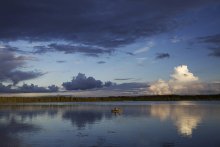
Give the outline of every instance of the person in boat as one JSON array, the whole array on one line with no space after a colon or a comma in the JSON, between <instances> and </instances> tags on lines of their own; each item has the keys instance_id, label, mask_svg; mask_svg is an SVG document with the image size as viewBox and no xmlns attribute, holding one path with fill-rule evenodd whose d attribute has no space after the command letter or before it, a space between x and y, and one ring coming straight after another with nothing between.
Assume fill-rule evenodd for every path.
<instances>
[{"instance_id":1,"label":"person in boat","mask_svg":"<svg viewBox=\"0 0 220 147\"><path fill-rule=\"evenodd\" d=\"M116 107L112 109L112 112L120 112L122 110L120 108L116 108Z\"/></svg>"}]
</instances>

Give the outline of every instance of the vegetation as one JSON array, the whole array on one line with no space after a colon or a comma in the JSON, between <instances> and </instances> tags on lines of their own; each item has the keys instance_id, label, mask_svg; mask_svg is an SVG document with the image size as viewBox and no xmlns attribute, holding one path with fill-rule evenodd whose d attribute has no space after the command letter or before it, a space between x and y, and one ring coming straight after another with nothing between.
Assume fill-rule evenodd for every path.
<instances>
[{"instance_id":1,"label":"vegetation","mask_svg":"<svg viewBox=\"0 0 220 147\"><path fill-rule=\"evenodd\" d=\"M43 97L0 97L0 103L24 103L43 102L98 102L117 101L203 101L216 100L220 100L220 94L218 95L164 95L160 96L156 95L146 96L128 96L108 97L79 97L63 96Z\"/></svg>"}]
</instances>

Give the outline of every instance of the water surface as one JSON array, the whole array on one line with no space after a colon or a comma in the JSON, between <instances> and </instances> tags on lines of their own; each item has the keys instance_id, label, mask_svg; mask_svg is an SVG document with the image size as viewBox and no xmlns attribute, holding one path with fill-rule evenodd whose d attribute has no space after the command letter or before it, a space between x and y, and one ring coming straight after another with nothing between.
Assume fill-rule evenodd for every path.
<instances>
[{"instance_id":1,"label":"water surface","mask_svg":"<svg viewBox=\"0 0 220 147\"><path fill-rule=\"evenodd\" d=\"M0 105L0 146L49 146L53 147L60 146L92 147L101 146L106 146L147 147L171 147L178 146L187 147L185 146L205 147L209 146L216 147L220 147L220 102L214 101L209 102L122 102L90 103L60 103L32 104ZM124 110L120 113L111 113L111 108L118 107Z\"/></svg>"}]
</instances>

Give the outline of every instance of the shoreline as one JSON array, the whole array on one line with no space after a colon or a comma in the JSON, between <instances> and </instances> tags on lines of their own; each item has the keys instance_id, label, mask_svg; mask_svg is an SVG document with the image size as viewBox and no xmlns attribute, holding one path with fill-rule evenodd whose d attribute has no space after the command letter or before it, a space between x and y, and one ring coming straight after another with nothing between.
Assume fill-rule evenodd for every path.
<instances>
[{"instance_id":1,"label":"shoreline","mask_svg":"<svg viewBox=\"0 0 220 147\"><path fill-rule=\"evenodd\" d=\"M216 95L157 95L137 96L122 96L112 97L114 96L108 97L82 97L62 96L56 96L34 97L0 97L0 103L26 103L51 102L101 102L127 101L214 101L220 101L220 94Z\"/></svg>"}]
</instances>

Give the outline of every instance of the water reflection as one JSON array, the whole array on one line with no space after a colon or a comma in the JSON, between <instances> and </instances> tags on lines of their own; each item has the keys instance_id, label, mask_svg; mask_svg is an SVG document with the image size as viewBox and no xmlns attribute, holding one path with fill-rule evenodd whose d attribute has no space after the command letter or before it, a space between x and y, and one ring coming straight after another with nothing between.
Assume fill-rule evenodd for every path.
<instances>
[{"instance_id":1,"label":"water reflection","mask_svg":"<svg viewBox=\"0 0 220 147\"><path fill-rule=\"evenodd\" d=\"M187 136L191 136L194 128L195 130L196 128L201 121L201 117L199 116L182 116L176 119L178 120L175 120L175 123L178 129L178 130L182 135Z\"/></svg>"},{"instance_id":2,"label":"water reflection","mask_svg":"<svg viewBox=\"0 0 220 147\"><path fill-rule=\"evenodd\" d=\"M124 102L116 106L124 110L120 115L116 115L110 112L115 107L115 103L77 104L67 104L57 105L53 104L43 105L8 105L0 106L0 130L1 146L24 146L28 145L35 146L69 146L74 143L77 146L88 146L100 144L100 137L102 141L100 146L108 146L113 144L117 146L176 146L180 141L179 137L187 139L194 139L192 135L197 134L197 140L203 140L203 134L194 133L198 130L203 131L199 127L204 121L209 122L213 125L208 125L211 129L218 130L220 131L220 126L212 124L219 124L220 120L219 116L220 112L220 104L215 105L211 103L206 105L198 103L170 103L166 102L156 103L145 102L129 103ZM216 133L215 135L210 134L208 135L219 136L220 134ZM49 141L55 144L48 144ZM188 143L184 145L189 147ZM216 143L217 139L212 142ZM210 131L204 133L210 133ZM33 135L27 135L31 133ZM60 138L62 138L62 143ZM133 138L129 140L128 138Z\"/></svg>"},{"instance_id":3,"label":"water reflection","mask_svg":"<svg viewBox=\"0 0 220 147\"><path fill-rule=\"evenodd\" d=\"M72 124L77 126L79 130L80 129L83 128L88 124L93 124L93 123L101 120L103 116L102 112L84 111L66 111L62 116L64 119L71 120Z\"/></svg>"},{"instance_id":4,"label":"water reflection","mask_svg":"<svg viewBox=\"0 0 220 147\"><path fill-rule=\"evenodd\" d=\"M5 119L3 115L1 115L0 118L0 130L1 146L23 146L22 142L18 137L17 135L21 133L27 132L31 132L38 131L40 128L32 124L24 123L19 121L14 117L5 117Z\"/></svg>"},{"instance_id":5,"label":"water reflection","mask_svg":"<svg viewBox=\"0 0 220 147\"><path fill-rule=\"evenodd\" d=\"M207 112L206 112L207 110L202 109L198 108L202 106L190 105L170 105L162 104L160 105L152 105L151 108L151 115L154 116L158 117L161 121L164 121L168 119L171 119L177 128L178 131L181 135L186 136L191 136L193 132L194 129L201 123L202 119Z\"/></svg>"}]
</instances>

